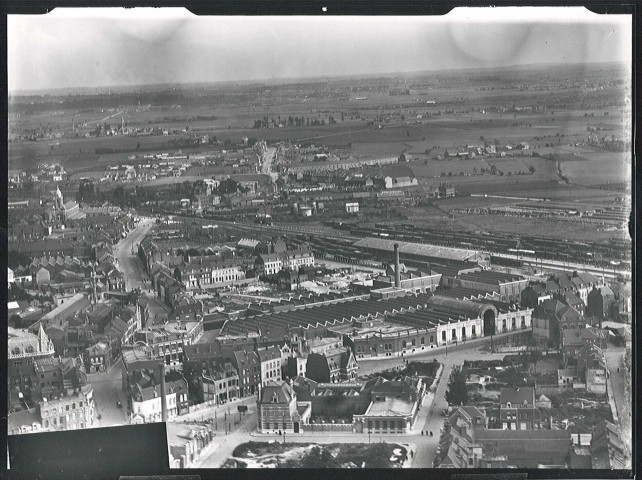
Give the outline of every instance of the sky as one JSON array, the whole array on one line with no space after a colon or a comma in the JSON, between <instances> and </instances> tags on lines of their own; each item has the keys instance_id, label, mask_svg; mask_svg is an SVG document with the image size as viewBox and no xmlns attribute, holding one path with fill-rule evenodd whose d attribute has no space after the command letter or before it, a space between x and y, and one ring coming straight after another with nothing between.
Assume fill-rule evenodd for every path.
<instances>
[{"instance_id":1,"label":"sky","mask_svg":"<svg viewBox=\"0 0 642 480\"><path fill-rule=\"evenodd\" d=\"M631 63L631 17L626 15L596 15L580 7L498 7L494 8L458 8L444 16L402 17L333 16L265 17L234 16L198 17L183 9L167 8L93 8L55 9L47 15L9 15L7 23L8 92L78 87L101 87L172 83L249 81L289 78L351 75L467 68L478 68L547 63L572 63L618 61Z\"/></svg>"}]
</instances>

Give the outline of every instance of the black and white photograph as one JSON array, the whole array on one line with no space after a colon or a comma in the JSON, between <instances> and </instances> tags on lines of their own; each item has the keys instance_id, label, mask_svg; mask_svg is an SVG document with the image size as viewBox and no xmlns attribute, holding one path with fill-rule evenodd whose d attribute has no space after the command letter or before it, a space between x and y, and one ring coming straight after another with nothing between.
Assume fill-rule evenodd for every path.
<instances>
[{"instance_id":1,"label":"black and white photograph","mask_svg":"<svg viewBox=\"0 0 642 480\"><path fill-rule=\"evenodd\" d=\"M103 462L123 475L179 474L216 469L431 469L467 472L575 470L630 478L635 462L632 421L634 383L633 205L633 14L600 14L583 7L461 7L440 15L337 15L327 9L308 15L197 15L184 8L84 8L7 15L8 142L7 219L8 312L7 422L9 473L23 479L43 472L68 478L101 478Z\"/></svg>"}]
</instances>

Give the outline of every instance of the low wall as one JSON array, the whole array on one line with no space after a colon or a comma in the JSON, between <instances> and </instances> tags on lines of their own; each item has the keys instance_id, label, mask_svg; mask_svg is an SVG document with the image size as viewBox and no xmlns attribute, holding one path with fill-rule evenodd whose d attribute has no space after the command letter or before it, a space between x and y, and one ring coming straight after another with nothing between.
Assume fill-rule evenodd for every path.
<instances>
[{"instance_id":1,"label":"low wall","mask_svg":"<svg viewBox=\"0 0 642 480\"><path fill-rule=\"evenodd\" d=\"M353 428L352 424L338 424L316 423L314 424L304 424L302 427L303 431L310 432L330 432L349 433L353 433Z\"/></svg>"},{"instance_id":2,"label":"low wall","mask_svg":"<svg viewBox=\"0 0 642 480\"><path fill-rule=\"evenodd\" d=\"M544 385L537 384L536 389L536 396L542 395L555 394L560 394L564 392L571 391L584 391L586 386L587 385L577 383L572 386L560 386L556 384Z\"/></svg>"},{"instance_id":3,"label":"low wall","mask_svg":"<svg viewBox=\"0 0 642 480\"><path fill-rule=\"evenodd\" d=\"M429 388L430 391L434 392L438 383L440 378L443 371L443 364L440 364L440 365L435 375L435 378Z\"/></svg>"}]
</instances>

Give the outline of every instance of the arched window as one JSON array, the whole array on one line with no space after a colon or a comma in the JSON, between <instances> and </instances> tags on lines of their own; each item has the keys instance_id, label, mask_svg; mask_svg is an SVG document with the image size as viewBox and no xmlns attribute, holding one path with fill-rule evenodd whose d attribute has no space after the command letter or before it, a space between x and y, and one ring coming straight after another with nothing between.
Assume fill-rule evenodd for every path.
<instances>
[{"instance_id":1,"label":"arched window","mask_svg":"<svg viewBox=\"0 0 642 480\"><path fill-rule=\"evenodd\" d=\"M12 354L15 355L20 355L21 353L21 352L20 348L16 346L13 350L12 348Z\"/></svg>"},{"instance_id":2,"label":"arched window","mask_svg":"<svg viewBox=\"0 0 642 480\"><path fill-rule=\"evenodd\" d=\"M406 340L405 342L404 340L402 343L402 348L406 348L407 344Z\"/></svg>"},{"instance_id":3,"label":"arched window","mask_svg":"<svg viewBox=\"0 0 642 480\"><path fill-rule=\"evenodd\" d=\"M452 329L452 339L456 339L456 329Z\"/></svg>"},{"instance_id":4,"label":"arched window","mask_svg":"<svg viewBox=\"0 0 642 480\"><path fill-rule=\"evenodd\" d=\"M26 353L34 353L34 347L31 345L29 345L26 349Z\"/></svg>"},{"instance_id":5,"label":"arched window","mask_svg":"<svg viewBox=\"0 0 642 480\"><path fill-rule=\"evenodd\" d=\"M462 337L466 337L466 332L465 327L462 327L461 332Z\"/></svg>"},{"instance_id":6,"label":"arched window","mask_svg":"<svg viewBox=\"0 0 642 480\"><path fill-rule=\"evenodd\" d=\"M425 337L422 337L421 340L421 345L424 345L425 343Z\"/></svg>"},{"instance_id":7,"label":"arched window","mask_svg":"<svg viewBox=\"0 0 642 480\"><path fill-rule=\"evenodd\" d=\"M430 337L430 342L431 344L434 343L434 337L432 334Z\"/></svg>"},{"instance_id":8,"label":"arched window","mask_svg":"<svg viewBox=\"0 0 642 480\"><path fill-rule=\"evenodd\" d=\"M442 341L446 341L446 332L444 331L442 331Z\"/></svg>"}]
</instances>

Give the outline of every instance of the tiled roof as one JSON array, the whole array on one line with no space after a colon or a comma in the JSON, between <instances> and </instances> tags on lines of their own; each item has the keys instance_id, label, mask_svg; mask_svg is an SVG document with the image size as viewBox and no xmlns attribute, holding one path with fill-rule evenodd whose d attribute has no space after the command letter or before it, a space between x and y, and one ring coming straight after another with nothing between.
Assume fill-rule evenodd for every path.
<instances>
[{"instance_id":1,"label":"tiled roof","mask_svg":"<svg viewBox=\"0 0 642 480\"><path fill-rule=\"evenodd\" d=\"M534 389L531 387L505 387L500 389L500 403L503 404L510 402L514 406L523 405L525 400L531 407L534 402Z\"/></svg>"},{"instance_id":2,"label":"tiled roof","mask_svg":"<svg viewBox=\"0 0 642 480\"><path fill-rule=\"evenodd\" d=\"M282 381L280 382L268 382L263 388L261 394L261 403L276 403L272 400L276 399L278 404L288 404L295 395L294 391L286 381Z\"/></svg>"}]
</instances>

